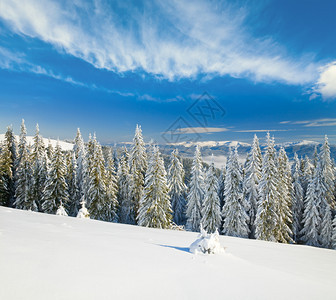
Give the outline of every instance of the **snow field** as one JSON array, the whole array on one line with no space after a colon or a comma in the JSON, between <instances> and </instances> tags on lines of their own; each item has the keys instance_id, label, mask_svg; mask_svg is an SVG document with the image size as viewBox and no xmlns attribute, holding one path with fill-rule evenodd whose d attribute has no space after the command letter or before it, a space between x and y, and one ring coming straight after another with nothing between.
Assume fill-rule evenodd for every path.
<instances>
[{"instance_id":1,"label":"snow field","mask_svg":"<svg viewBox=\"0 0 336 300\"><path fill-rule=\"evenodd\" d=\"M305 299L336 299L336 251L305 246L282 244L220 236L220 244L225 247L225 253L216 255L191 254L188 247L198 237L198 233L154 229L75 218L30 212L0 207L0 278L1 284L0 299L139 299Z\"/></svg>"}]
</instances>

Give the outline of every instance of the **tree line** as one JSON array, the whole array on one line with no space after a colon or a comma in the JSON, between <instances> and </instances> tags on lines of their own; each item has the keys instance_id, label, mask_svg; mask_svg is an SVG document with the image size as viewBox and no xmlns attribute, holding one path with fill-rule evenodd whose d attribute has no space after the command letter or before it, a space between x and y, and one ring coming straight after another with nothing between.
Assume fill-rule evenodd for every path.
<instances>
[{"instance_id":1,"label":"tree line","mask_svg":"<svg viewBox=\"0 0 336 300\"><path fill-rule=\"evenodd\" d=\"M171 228L177 225L192 231L198 231L202 228L211 233L217 230L225 235L285 243L298 243L327 248L336 248L335 185L336 169L330 157L330 151L327 136L319 151L316 147L312 162L308 157L300 158L295 154L294 161L290 162L284 149L276 150L273 136L267 135L267 147L261 152L257 136L253 138L253 143L244 163L240 162L236 147L231 149L226 163L219 175L213 163L205 167L201 155L200 149L197 145L187 184L185 178L185 169L177 149L172 151L166 167L158 146L153 144L146 148L142 135L141 127L137 125L132 145L129 150L125 147L118 154L109 147L104 151L94 135L85 143L78 128L72 151L63 151L60 145L44 144L37 125L32 145L27 144L26 127L22 120L20 138L16 141L12 128L8 126L0 153L0 204L20 209L77 217L88 217L99 220L160 228Z\"/></svg>"}]
</instances>

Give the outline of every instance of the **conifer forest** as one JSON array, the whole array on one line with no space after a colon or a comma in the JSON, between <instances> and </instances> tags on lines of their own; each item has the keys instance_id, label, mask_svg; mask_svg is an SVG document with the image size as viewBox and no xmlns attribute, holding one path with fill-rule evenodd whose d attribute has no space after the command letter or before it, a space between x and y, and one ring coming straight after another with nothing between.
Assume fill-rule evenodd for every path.
<instances>
[{"instance_id":1,"label":"conifer forest","mask_svg":"<svg viewBox=\"0 0 336 300\"><path fill-rule=\"evenodd\" d=\"M25 125L23 120L19 139L15 138L12 128L8 127L1 147L0 166L1 177L0 186L0 205L19 209L74 217L89 218L109 222L116 222L156 228L185 230L198 232L202 228L209 233L218 232L224 235L284 243L294 243L336 249L335 184L336 167L330 156L330 149L327 136L319 150L316 146L312 159L295 156L291 162L282 146L277 152L273 136L268 133L266 137L267 143L262 154L257 136L254 136L253 143L244 163L239 160L237 147L231 148L226 165L220 171L212 164L208 165L203 163L199 145L195 147L195 152L191 167L189 181L185 180L185 167L177 149L164 159L157 144L144 144L141 127L137 125L131 147L117 150L110 147L102 147L93 134L85 143L79 129L74 140L73 150L63 151L58 142L55 148L51 143L45 146L37 124L32 144L27 144L27 134Z\"/></svg>"}]
</instances>

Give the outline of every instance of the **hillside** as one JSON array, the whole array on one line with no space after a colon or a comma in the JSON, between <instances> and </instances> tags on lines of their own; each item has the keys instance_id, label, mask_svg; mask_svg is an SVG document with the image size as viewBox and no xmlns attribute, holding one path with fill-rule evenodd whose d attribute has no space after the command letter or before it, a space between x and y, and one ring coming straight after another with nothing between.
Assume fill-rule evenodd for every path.
<instances>
[{"instance_id":1,"label":"hillside","mask_svg":"<svg viewBox=\"0 0 336 300\"><path fill-rule=\"evenodd\" d=\"M0 207L0 278L1 284L0 299L128 299L335 299L336 291L336 251L296 245L289 245L221 236L221 243L226 249L226 253L221 255L194 255L188 252L188 247L197 237L196 233L154 229L36 213Z\"/></svg>"},{"instance_id":2,"label":"hillside","mask_svg":"<svg viewBox=\"0 0 336 300\"><path fill-rule=\"evenodd\" d=\"M74 144L67 142L59 140L59 144L64 151L72 150L74 145ZM34 136L27 136L27 143L31 145L34 143ZM57 140L53 139L50 139L50 142L53 147L55 147L57 143ZM45 138L43 138L43 141L46 147L47 147L49 143L49 139ZM0 141L1 143L4 139L5 138L5 134L0 134ZM19 141L19 136L17 135L15 135L16 141Z\"/></svg>"}]
</instances>

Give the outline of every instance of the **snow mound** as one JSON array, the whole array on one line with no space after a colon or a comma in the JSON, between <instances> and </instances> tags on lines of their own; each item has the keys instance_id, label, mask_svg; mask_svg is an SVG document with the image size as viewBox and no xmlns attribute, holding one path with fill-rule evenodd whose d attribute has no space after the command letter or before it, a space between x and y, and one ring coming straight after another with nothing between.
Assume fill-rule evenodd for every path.
<instances>
[{"instance_id":1,"label":"snow mound","mask_svg":"<svg viewBox=\"0 0 336 300\"><path fill-rule=\"evenodd\" d=\"M208 234L205 230L201 229L201 232L198 238L190 246L190 252L194 254L200 253L209 254L215 254L224 253L224 249L220 244L218 231L216 229L216 232L212 234Z\"/></svg>"}]
</instances>

